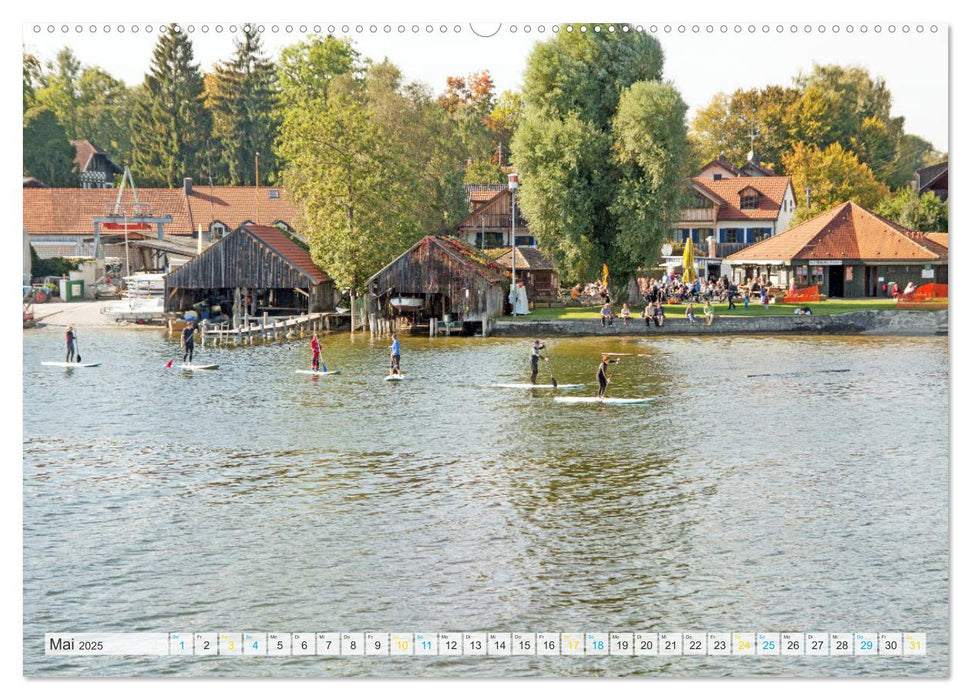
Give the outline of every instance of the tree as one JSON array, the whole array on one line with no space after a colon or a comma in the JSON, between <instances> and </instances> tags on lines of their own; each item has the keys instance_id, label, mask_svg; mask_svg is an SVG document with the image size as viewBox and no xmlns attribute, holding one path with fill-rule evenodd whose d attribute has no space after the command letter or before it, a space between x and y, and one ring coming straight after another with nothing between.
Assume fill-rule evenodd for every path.
<instances>
[{"instance_id":1,"label":"tree","mask_svg":"<svg viewBox=\"0 0 971 700\"><path fill-rule=\"evenodd\" d=\"M592 25L583 31L575 24L572 33L563 28L555 37L536 46L528 59L523 90L523 117L513 141L513 158L521 175L520 204L541 246L551 257L566 282L578 281L598 275L604 262L610 266L612 279L622 282L638 268L656 263L657 250L649 250L660 221L671 211L679 194L678 186L659 191L661 183L676 182L683 174L683 160L688 154L684 116L673 88L658 84L664 59L658 41L641 32L595 32ZM675 150L670 158L663 153L668 147Z\"/></svg>"},{"instance_id":2,"label":"tree","mask_svg":"<svg viewBox=\"0 0 971 700\"><path fill-rule=\"evenodd\" d=\"M57 52L54 62L48 61L38 80L40 87L36 93L37 103L49 107L63 126L69 138L77 138L78 129L75 121L77 113L78 99L78 83L81 72L81 64L70 48L66 47Z\"/></svg>"},{"instance_id":3,"label":"tree","mask_svg":"<svg viewBox=\"0 0 971 700\"><path fill-rule=\"evenodd\" d=\"M278 71L282 102L288 104L326 99L331 82L336 78L345 78L355 82L362 80L366 66L349 39L338 39L329 35L325 37L313 36L304 41L282 48L278 65Z\"/></svg>"},{"instance_id":4,"label":"tree","mask_svg":"<svg viewBox=\"0 0 971 700\"><path fill-rule=\"evenodd\" d=\"M44 106L38 106L29 109L24 115L23 138L23 171L25 176L32 176L53 187L68 187L77 186L77 176L74 170L75 149L69 142L64 128L58 121L52 109Z\"/></svg>"},{"instance_id":5,"label":"tree","mask_svg":"<svg viewBox=\"0 0 971 700\"><path fill-rule=\"evenodd\" d=\"M277 107L278 83L275 67L264 55L259 34L248 25L244 30L242 38L235 41L235 54L231 60L217 66L214 73L207 77L206 102L213 115L212 137L218 142L219 159L230 185L256 184L256 156L260 157L260 181L273 182L277 170L273 144L280 123Z\"/></svg>"},{"instance_id":6,"label":"tree","mask_svg":"<svg viewBox=\"0 0 971 700\"><path fill-rule=\"evenodd\" d=\"M519 92L504 91L495 102L492 110L486 118L486 125L492 135L492 140L495 147L493 161L498 166L506 165L510 163L509 152L513 138L522 118L523 108L523 101L522 96Z\"/></svg>"},{"instance_id":7,"label":"tree","mask_svg":"<svg viewBox=\"0 0 971 700\"><path fill-rule=\"evenodd\" d=\"M170 24L168 28L159 38L154 50L152 63L143 83L136 92L132 120L132 171L141 184L172 187L181 184L182 178L200 171L205 166L212 125L211 113L205 108L203 77L193 59L192 45L186 34Z\"/></svg>"},{"instance_id":8,"label":"tree","mask_svg":"<svg viewBox=\"0 0 971 700\"><path fill-rule=\"evenodd\" d=\"M47 70L40 72L34 80L40 87L35 94L35 101L52 109L70 139L86 139L103 149L118 163L126 162L130 153L131 111L132 92L123 83L99 67L82 65L69 48L58 51L55 61L47 64Z\"/></svg>"},{"instance_id":9,"label":"tree","mask_svg":"<svg viewBox=\"0 0 971 700\"><path fill-rule=\"evenodd\" d=\"M360 81L334 81L323 91L285 108L280 137L280 154L288 162L282 180L303 208L303 224L314 259L343 288L350 288L356 295L367 278L425 234L446 231L464 211L461 146L444 109L423 85L401 85L401 72L387 61L371 66Z\"/></svg>"},{"instance_id":10,"label":"tree","mask_svg":"<svg viewBox=\"0 0 971 700\"><path fill-rule=\"evenodd\" d=\"M84 67L78 81L77 111L75 121L75 138L84 138L106 151L118 165L122 165L129 162L131 155L131 125L133 92L124 83L98 67Z\"/></svg>"},{"instance_id":11,"label":"tree","mask_svg":"<svg viewBox=\"0 0 971 700\"><path fill-rule=\"evenodd\" d=\"M946 203L929 191L920 197L913 189L905 188L882 200L875 210L878 214L899 224L912 231L935 232L948 232L948 208Z\"/></svg>"},{"instance_id":12,"label":"tree","mask_svg":"<svg viewBox=\"0 0 971 700\"><path fill-rule=\"evenodd\" d=\"M283 180L296 201L303 205L303 222L314 260L332 277L339 288L351 288L353 297L367 278L401 251L411 236L417 234L417 225L408 217L402 216L399 165L390 136L371 117L363 101L340 95L331 95L326 104L319 100L314 110L289 110L284 120L281 135L281 151L288 163Z\"/></svg>"},{"instance_id":13,"label":"tree","mask_svg":"<svg viewBox=\"0 0 971 700\"><path fill-rule=\"evenodd\" d=\"M784 155L783 160L787 172L792 178L794 191L798 193L805 192L808 186L812 192L809 208L804 205L797 207L795 222L803 221L837 205L850 200L865 208L874 209L882 199L889 195L889 188L877 180L868 166L859 162L854 154L846 150L838 143L834 143L823 150L814 145L797 144L791 153Z\"/></svg>"},{"instance_id":14,"label":"tree","mask_svg":"<svg viewBox=\"0 0 971 700\"><path fill-rule=\"evenodd\" d=\"M900 188L907 187L916 177L916 170L924 167L942 162L947 158L946 154L936 151L931 143L917 136L909 134L904 134L899 141L893 172L890 177L888 183L893 188Z\"/></svg>"},{"instance_id":15,"label":"tree","mask_svg":"<svg viewBox=\"0 0 971 700\"><path fill-rule=\"evenodd\" d=\"M619 190L613 204L613 214L619 227L615 242L616 254L633 261L650 261L655 257L663 239L670 236L672 224L679 219L682 200L676 195L685 191L679 185L687 175L685 166L690 150L685 126L687 106L673 87L667 84L646 81L636 83L622 93L613 125L615 155L620 165L621 179Z\"/></svg>"},{"instance_id":16,"label":"tree","mask_svg":"<svg viewBox=\"0 0 971 700\"><path fill-rule=\"evenodd\" d=\"M790 147L791 143L787 120L789 107L800 98L798 89L769 86L763 89L737 90L729 96L723 93L716 94L709 104L698 111L691 124L691 138L695 148L703 162L722 156L731 163L738 164L747 160L749 151L754 150L755 157L763 164L773 170L781 170L781 155ZM754 145L750 137L754 132L755 138Z\"/></svg>"},{"instance_id":17,"label":"tree","mask_svg":"<svg viewBox=\"0 0 971 700\"><path fill-rule=\"evenodd\" d=\"M39 60L32 54L24 52L22 69L23 75L23 112L36 105L36 92L42 72L42 68Z\"/></svg>"}]
</instances>

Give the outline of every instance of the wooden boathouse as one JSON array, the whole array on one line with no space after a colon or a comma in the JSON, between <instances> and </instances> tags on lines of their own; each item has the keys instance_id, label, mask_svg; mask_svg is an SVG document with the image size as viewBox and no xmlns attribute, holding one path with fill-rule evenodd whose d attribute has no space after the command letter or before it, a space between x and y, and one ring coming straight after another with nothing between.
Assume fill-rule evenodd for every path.
<instances>
[{"instance_id":1,"label":"wooden boathouse","mask_svg":"<svg viewBox=\"0 0 971 700\"><path fill-rule=\"evenodd\" d=\"M433 335L439 321L444 322L447 332L454 325L464 333L487 332L489 320L503 313L508 280L500 267L486 255L459 239L441 236L426 236L368 280L369 300L369 313L372 319L394 322L406 317L412 327L429 325Z\"/></svg>"},{"instance_id":2,"label":"wooden boathouse","mask_svg":"<svg viewBox=\"0 0 971 700\"><path fill-rule=\"evenodd\" d=\"M227 314L231 309L234 320L246 315L255 317L262 314L291 316L329 311L335 308L334 283L313 261L308 250L288 234L276 227L244 224L212 245L196 257L165 276L165 306L167 311L181 311L203 306L219 306Z\"/></svg>"}]
</instances>

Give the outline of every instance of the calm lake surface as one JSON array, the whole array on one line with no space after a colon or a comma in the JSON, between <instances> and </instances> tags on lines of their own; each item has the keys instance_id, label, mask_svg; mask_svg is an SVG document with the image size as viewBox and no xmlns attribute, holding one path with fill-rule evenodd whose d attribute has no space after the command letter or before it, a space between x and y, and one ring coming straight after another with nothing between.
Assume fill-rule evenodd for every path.
<instances>
[{"instance_id":1,"label":"calm lake surface","mask_svg":"<svg viewBox=\"0 0 971 700\"><path fill-rule=\"evenodd\" d=\"M64 359L60 329L24 332L24 669L28 675L319 676L942 675L948 674L948 351L946 338L738 337L552 340L548 349L557 381L588 384L574 395L591 395L599 351L643 353L616 366L608 396L656 396L649 406L556 405L550 391L493 389L491 383L528 381L528 339L402 338L404 383L386 382L387 340L339 335L322 338L324 362L341 376L316 378L293 372L309 366L309 341L248 348L198 348L195 361L219 363L219 371L191 374L163 367L179 351L177 342L154 330L79 330L83 359L104 365L75 371L40 366L40 361ZM44 632L255 632L620 631L911 631L927 633L928 656L903 658L682 657L596 658L44 658Z\"/></svg>"}]
</instances>

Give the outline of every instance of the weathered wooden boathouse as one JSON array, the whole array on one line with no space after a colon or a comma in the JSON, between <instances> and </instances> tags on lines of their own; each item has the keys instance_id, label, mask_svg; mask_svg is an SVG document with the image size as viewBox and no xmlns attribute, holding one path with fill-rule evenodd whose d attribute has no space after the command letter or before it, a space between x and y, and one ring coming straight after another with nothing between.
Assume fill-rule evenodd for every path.
<instances>
[{"instance_id":1,"label":"weathered wooden boathouse","mask_svg":"<svg viewBox=\"0 0 971 700\"><path fill-rule=\"evenodd\" d=\"M486 332L489 320L503 313L508 280L500 267L482 252L455 238L439 236L426 236L369 279L369 312L372 318L388 320L407 317L413 326L444 321L449 329L452 324L461 324L462 331L467 333Z\"/></svg>"},{"instance_id":2,"label":"weathered wooden boathouse","mask_svg":"<svg viewBox=\"0 0 971 700\"><path fill-rule=\"evenodd\" d=\"M226 313L233 309L233 316L265 314L290 316L333 310L335 302L333 281L314 263L307 249L277 227L244 224L165 277L165 303L167 311L182 311L204 303L221 305Z\"/></svg>"}]
</instances>

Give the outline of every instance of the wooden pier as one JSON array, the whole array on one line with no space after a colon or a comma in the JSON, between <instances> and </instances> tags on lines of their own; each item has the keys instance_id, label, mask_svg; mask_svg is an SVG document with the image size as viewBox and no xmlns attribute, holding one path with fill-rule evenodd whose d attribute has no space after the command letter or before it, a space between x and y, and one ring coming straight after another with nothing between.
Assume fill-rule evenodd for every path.
<instances>
[{"instance_id":1,"label":"wooden pier","mask_svg":"<svg viewBox=\"0 0 971 700\"><path fill-rule=\"evenodd\" d=\"M234 328L230 323L210 325L207 320L201 320L198 327L203 348L208 344L218 346L230 343L235 346L252 345L303 338L315 332L329 331L350 323L349 313L327 312L315 312L298 316L288 317L270 317L265 312L262 318L242 317ZM170 333L177 332L174 322L170 319L169 326Z\"/></svg>"}]
</instances>

